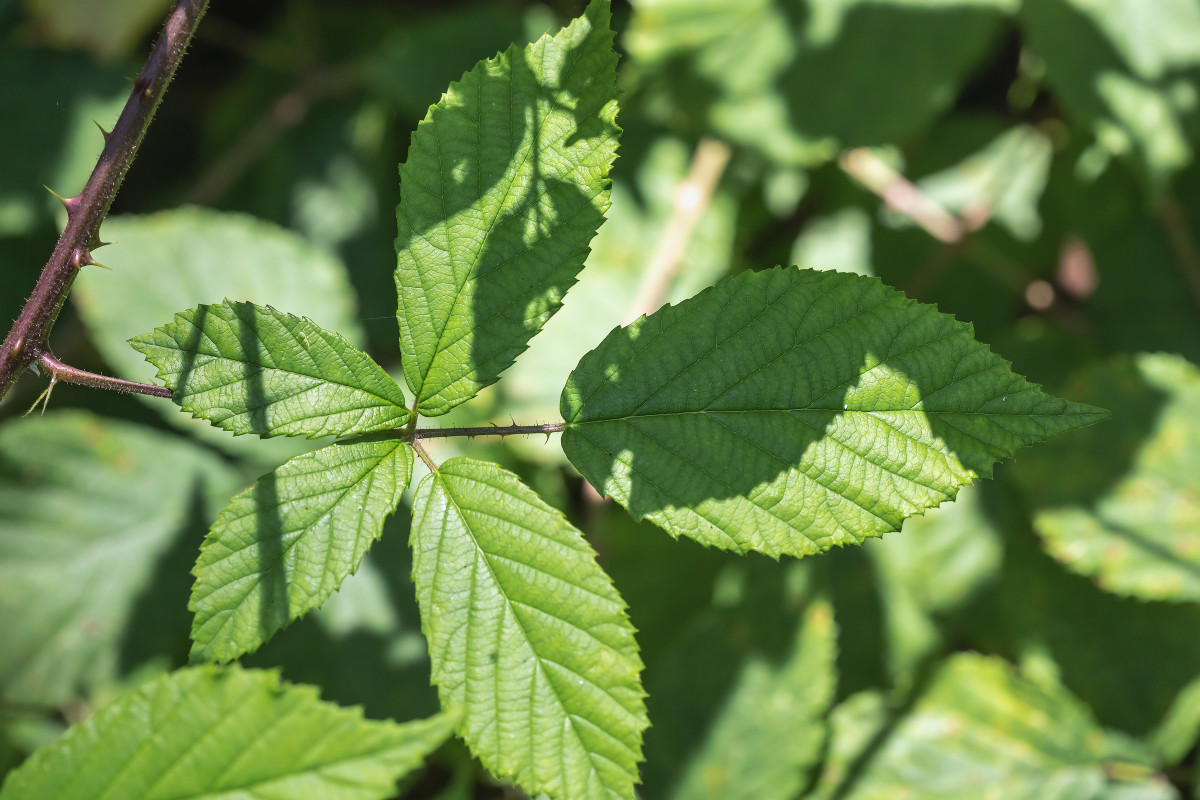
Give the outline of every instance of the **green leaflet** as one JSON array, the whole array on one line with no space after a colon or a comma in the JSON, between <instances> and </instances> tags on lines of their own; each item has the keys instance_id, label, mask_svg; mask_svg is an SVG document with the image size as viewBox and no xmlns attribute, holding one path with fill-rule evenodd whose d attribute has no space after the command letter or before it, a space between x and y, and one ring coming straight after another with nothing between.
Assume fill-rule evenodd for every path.
<instances>
[{"instance_id":1,"label":"green leaflet","mask_svg":"<svg viewBox=\"0 0 1200 800\"><path fill-rule=\"evenodd\" d=\"M344 709L320 700L315 687L282 684L275 672L251 671L238 667L182 669L122 696L80 725L72 727L62 739L39 751L11 775L0 792L0 800L84 800L105 798L238 800L249 797L276 800L317 796L326 800L380 800L394 796L396 781L415 768L451 734L458 716L445 714L404 724L364 720L360 709Z\"/></svg>"},{"instance_id":2,"label":"green leaflet","mask_svg":"<svg viewBox=\"0 0 1200 800\"><path fill-rule=\"evenodd\" d=\"M1057 686L1042 687L1023 678L1001 659L961 653L948 659L910 710L890 725L882 702L872 709L863 705L869 694L853 697L833 712L834 737L820 786L809 796L816 800L835 798L859 800L908 796L926 798L977 798L981 800L1091 800L1118 786L1152 793L1140 797L1174 797L1148 767L1145 748L1118 737L1107 737L1077 698ZM1112 772L1125 769L1129 782L1107 780L1108 762L1114 762Z\"/></svg>"},{"instance_id":3,"label":"green leaflet","mask_svg":"<svg viewBox=\"0 0 1200 800\"><path fill-rule=\"evenodd\" d=\"M358 567L371 544L379 537L385 518L395 509L412 474L412 453L409 446L395 439L339 443L292 459L232 499L215 521L194 569L196 578L189 607L194 613L192 657L225 661L259 648L273 633L327 600Z\"/></svg>"},{"instance_id":4,"label":"green leaflet","mask_svg":"<svg viewBox=\"0 0 1200 800\"><path fill-rule=\"evenodd\" d=\"M177 652L186 629L186 572L203 525L240 483L237 473L205 450L168 433L79 411L53 412L0 426L0 621L0 698L21 704L55 707L104 689L126 672L133 653L142 658Z\"/></svg>"},{"instance_id":5,"label":"green leaflet","mask_svg":"<svg viewBox=\"0 0 1200 800\"><path fill-rule=\"evenodd\" d=\"M495 774L511 776L530 794L541 791L559 799L633 798L646 716L639 674L642 665L623 601L580 533L512 474L494 464L456 457L420 485L414 505L414 580L432 663L432 679L445 706L463 704L467 710L459 731L484 765Z\"/></svg>"},{"instance_id":6,"label":"green leaflet","mask_svg":"<svg viewBox=\"0 0 1200 800\"><path fill-rule=\"evenodd\" d=\"M174 398L182 409L236 434L255 433L264 436L342 436L402 426L410 417L401 388L367 355L355 349L340 335L324 330L307 319L252 304L228 301L177 313L174 321L129 342L158 368L158 375L174 392Z\"/></svg>"},{"instance_id":7,"label":"green leaflet","mask_svg":"<svg viewBox=\"0 0 1200 800\"><path fill-rule=\"evenodd\" d=\"M556 35L483 61L450 88L413 134L407 162L400 168L402 195L397 210L397 262L398 318L405 376L421 414L441 415L495 381L558 308L581 268L608 204L608 173L617 144L615 64L608 0L593 0L586 13Z\"/></svg>"},{"instance_id":8,"label":"green leaflet","mask_svg":"<svg viewBox=\"0 0 1200 800\"><path fill-rule=\"evenodd\" d=\"M1200 368L1175 355L1143 354L1087 370L1071 383L1072 393L1114 409L1114 425L1074 437L1069 447L1056 444L1039 451L1016 476L1035 507L1034 527L1057 560L1076 572L1093 577L1106 590L1147 600L1200 601L1200 427Z\"/></svg>"},{"instance_id":9,"label":"green leaflet","mask_svg":"<svg viewBox=\"0 0 1200 800\"><path fill-rule=\"evenodd\" d=\"M592 484L624 505L637 518L649 518L672 533L725 549L802 556L899 529L904 519L954 497L958 490L1024 445L1104 419L1105 410L1055 399L1010 371L1009 364L973 338L971 327L907 298L873 278L791 268L744 274L611 333L574 370L562 394L563 446L570 460Z\"/></svg>"}]
</instances>

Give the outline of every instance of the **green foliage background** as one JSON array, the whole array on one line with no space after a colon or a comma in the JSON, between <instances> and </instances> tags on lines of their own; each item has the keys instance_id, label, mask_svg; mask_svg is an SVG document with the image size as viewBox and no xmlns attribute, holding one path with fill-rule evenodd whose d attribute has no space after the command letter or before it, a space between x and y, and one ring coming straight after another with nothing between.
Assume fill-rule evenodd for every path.
<instances>
[{"instance_id":1,"label":"green foliage background","mask_svg":"<svg viewBox=\"0 0 1200 800\"><path fill-rule=\"evenodd\" d=\"M677 189L702 138L726 142L731 156L665 298L675 302L729 274L781 264L867 273L974 326L975 336L1053 394L1111 409L1113 420L1024 453L985 482L884 539L794 562L706 550L592 499L554 441L437 442L434 455L492 458L524 479L586 535L629 607L641 649L649 715L640 793L646 798L1194 797L1200 713L1200 174L1200 2L1111 0L643 0L616 7L622 134L607 220L564 307L500 381L448 416L449 424L555 420L561 386L582 355L631 314L638 286L674 212ZM120 243L97 253L114 270L85 272L51 342L68 363L146 381L155 375L124 343L185 309L226 297L273 305L342 334L400 377L392 274L398 165L426 108L479 59L558 27L583 9L575 2L302 2L213 4L102 232ZM29 376L0 408L0 766L8 769L119 694L187 662L189 573L202 536L228 497L281 460L329 442L234 438L180 415L174 405L59 385L45 416L18 421L42 387ZM5 270L0 317L13 318L53 245L62 210L41 187L77 192L101 146L92 119L110 127L166 4L157 0L0 0L0 260ZM393 515L356 575L324 606L246 659L379 719L428 717L437 707L410 574L406 514ZM968 230L960 242L938 241L851 176L860 147L955 215ZM517 797L451 743L403 797Z\"/></svg>"}]
</instances>

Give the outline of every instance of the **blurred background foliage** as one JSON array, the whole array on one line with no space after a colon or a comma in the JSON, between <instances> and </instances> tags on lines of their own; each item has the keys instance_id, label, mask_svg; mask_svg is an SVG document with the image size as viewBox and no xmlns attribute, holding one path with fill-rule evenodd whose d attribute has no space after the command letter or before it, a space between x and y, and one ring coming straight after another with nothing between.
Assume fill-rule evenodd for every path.
<instances>
[{"instance_id":1,"label":"blurred background foliage","mask_svg":"<svg viewBox=\"0 0 1200 800\"><path fill-rule=\"evenodd\" d=\"M1112 409L1112 421L1023 454L989 481L880 541L797 563L715 553L636 523L583 487L552 440L439 442L436 458L468 451L512 467L585 530L630 606L645 658L651 718L641 792L645 798L1179 798L1200 795L1200 370L1200 0L637 0L615 3L624 129L608 220L564 309L502 380L446 424L552 421L567 372L612 327L738 271L788 263L871 274L974 325L978 337L1052 392ZM398 375L392 247L398 164L425 109L476 60L555 28L582 10L578 0L295 0L213 4L101 233L115 244L80 279L51 339L59 357L75 365L147 381L154 374L124 343L183 309L229 296L307 315L357 342ZM19 419L43 387L28 375L0 408L0 771L128 687L185 660L189 569L207 525L234 490L313 442L238 440L186 419L171 404L60 385L44 415ZM5 274L0 317L14 318L52 248L64 215L43 185L65 195L79 191L102 144L93 121L110 128L168 4L162 0L0 0L0 258ZM412 592L403 508L358 573L331 602L246 660L320 686L325 697L405 720L435 708ZM446 746L404 798L520 797L519 791L484 776L460 746Z\"/></svg>"}]
</instances>

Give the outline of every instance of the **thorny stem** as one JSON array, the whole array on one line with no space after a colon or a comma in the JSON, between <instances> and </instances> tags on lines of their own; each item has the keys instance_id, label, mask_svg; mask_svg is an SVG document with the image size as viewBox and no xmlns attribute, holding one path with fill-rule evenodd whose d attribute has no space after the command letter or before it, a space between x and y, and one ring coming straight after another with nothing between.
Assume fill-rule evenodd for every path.
<instances>
[{"instance_id":1,"label":"thorny stem","mask_svg":"<svg viewBox=\"0 0 1200 800\"><path fill-rule=\"evenodd\" d=\"M986 211L968 222L952 214L897 172L870 149L859 147L844 153L838 162L842 169L883 200L889 207L910 219L933 237L946 244L960 243L966 235L986 222Z\"/></svg>"},{"instance_id":2,"label":"thorny stem","mask_svg":"<svg viewBox=\"0 0 1200 800\"><path fill-rule=\"evenodd\" d=\"M0 399L5 395L20 374L37 362L58 380L120 391L170 397L170 392L163 387L125 381L68 367L52 356L47 339L74 280L82 267L96 263L91 252L103 245L97 234L159 103L182 58L187 45L207 5L207 0L177 0L141 73L134 80L132 92L112 131L105 135L105 144L94 170L80 194L62 200L68 214L67 223L33 291L0 348Z\"/></svg>"}]
</instances>

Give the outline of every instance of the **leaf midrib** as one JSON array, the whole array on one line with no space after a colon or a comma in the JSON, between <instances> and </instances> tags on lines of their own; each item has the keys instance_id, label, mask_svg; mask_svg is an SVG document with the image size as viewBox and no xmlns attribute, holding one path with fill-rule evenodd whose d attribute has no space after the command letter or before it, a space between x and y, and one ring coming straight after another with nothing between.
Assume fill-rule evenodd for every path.
<instances>
[{"instance_id":1,"label":"leaf midrib","mask_svg":"<svg viewBox=\"0 0 1200 800\"><path fill-rule=\"evenodd\" d=\"M537 668L553 691L563 717L569 721L578 746L588 759L590 774L596 778L610 796L621 798L621 794L609 786L593 761L593 757L603 758L602 754L594 753L584 743L580 734L576 729L575 714L568 711L561 695L547 674L543 661L555 664L571 672L575 671L542 655L534 646L523 621L514 606L514 602L503 589L503 585L494 571L487 551L482 548L479 541L467 521L467 516L463 507L451 491L448 482L442 479L441 473L437 473L434 479L442 484L448 501L462 521L476 551L477 556L481 558L498 593L503 599L514 621L520 630L526 645L537 661ZM598 687L620 707L625 707L603 687ZM560 779L565 779L564 765L560 763L558 773ZM474 483L481 483L480 481L460 475L454 475L461 480L468 480ZM533 770L533 763L531 758L529 768ZM490 488L498 488L485 483ZM611 763L611 759L603 759ZM628 747L622 742L622 747Z\"/></svg>"}]
</instances>

